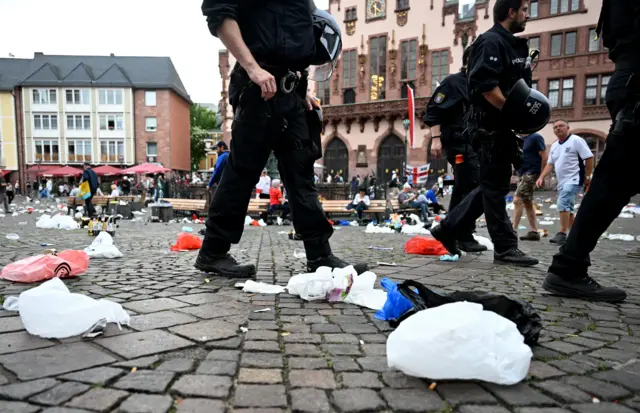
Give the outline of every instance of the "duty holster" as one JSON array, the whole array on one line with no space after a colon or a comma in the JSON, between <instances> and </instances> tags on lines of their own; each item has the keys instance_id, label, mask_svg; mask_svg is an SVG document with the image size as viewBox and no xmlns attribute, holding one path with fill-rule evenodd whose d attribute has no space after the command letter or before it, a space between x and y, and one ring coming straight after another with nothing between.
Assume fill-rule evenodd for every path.
<instances>
[{"instance_id":1,"label":"duty holster","mask_svg":"<svg viewBox=\"0 0 640 413\"><path fill-rule=\"evenodd\" d=\"M465 132L474 150L479 151L482 147L489 159L499 154L510 160L515 169L520 169L524 161L522 147L523 149L523 140L516 135L513 131L506 129L501 129L490 132L483 127L486 122L486 113L479 109L472 106L467 115L466 127Z\"/></svg>"}]
</instances>

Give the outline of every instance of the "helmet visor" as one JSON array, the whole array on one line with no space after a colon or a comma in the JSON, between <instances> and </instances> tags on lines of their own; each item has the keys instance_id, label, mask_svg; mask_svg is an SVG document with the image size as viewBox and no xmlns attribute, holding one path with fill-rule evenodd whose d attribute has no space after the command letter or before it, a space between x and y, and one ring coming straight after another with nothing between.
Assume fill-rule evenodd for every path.
<instances>
[{"instance_id":1,"label":"helmet visor","mask_svg":"<svg viewBox=\"0 0 640 413\"><path fill-rule=\"evenodd\" d=\"M309 77L312 81L321 82L328 80L331 76L333 72L335 65L338 61L332 61L322 65L312 66L311 65Z\"/></svg>"}]
</instances>

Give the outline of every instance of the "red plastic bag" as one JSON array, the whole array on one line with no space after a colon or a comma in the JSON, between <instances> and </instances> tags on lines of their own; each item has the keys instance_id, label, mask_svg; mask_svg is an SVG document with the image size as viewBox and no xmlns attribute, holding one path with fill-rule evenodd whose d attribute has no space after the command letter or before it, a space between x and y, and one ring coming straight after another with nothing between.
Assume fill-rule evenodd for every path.
<instances>
[{"instance_id":1,"label":"red plastic bag","mask_svg":"<svg viewBox=\"0 0 640 413\"><path fill-rule=\"evenodd\" d=\"M54 277L63 278L73 277L82 274L88 269L89 263L89 256L84 251L70 250L60 252L56 255L38 255L21 260L5 266L0 274L0 278L12 281L24 283L38 282L54 278Z\"/></svg>"},{"instance_id":2,"label":"red plastic bag","mask_svg":"<svg viewBox=\"0 0 640 413\"><path fill-rule=\"evenodd\" d=\"M426 236L417 236L412 238L405 243L405 250L408 254L431 255L445 255L449 253L444 246L438 241L435 238Z\"/></svg>"},{"instance_id":3,"label":"red plastic bag","mask_svg":"<svg viewBox=\"0 0 640 413\"><path fill-rule=\"evenodd\" d=\"M197 250L202 247L202 239L195 235L190 233L179 233L176 244L170 247L170 251L174 251Z\"/></svg>"}]
</instances>

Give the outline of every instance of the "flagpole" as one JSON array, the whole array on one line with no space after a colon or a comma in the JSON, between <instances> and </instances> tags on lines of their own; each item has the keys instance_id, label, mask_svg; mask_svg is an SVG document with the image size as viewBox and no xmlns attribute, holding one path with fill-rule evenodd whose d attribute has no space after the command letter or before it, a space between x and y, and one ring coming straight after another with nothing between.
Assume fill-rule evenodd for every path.
<instances>
[{"instance_id":1,"label":"flagpole","mask_svg":"<svg viewBox=\"0 0 640 413\"><path fill-rule=\"evenodd\" d=\"M410 121L409 119L405 119L402 123L403 126L405 131L404 148L403 169L403 177L406 179L407 172L406 172L408 160L408 133L410 125Z\"/></svg>"}]
</instances>

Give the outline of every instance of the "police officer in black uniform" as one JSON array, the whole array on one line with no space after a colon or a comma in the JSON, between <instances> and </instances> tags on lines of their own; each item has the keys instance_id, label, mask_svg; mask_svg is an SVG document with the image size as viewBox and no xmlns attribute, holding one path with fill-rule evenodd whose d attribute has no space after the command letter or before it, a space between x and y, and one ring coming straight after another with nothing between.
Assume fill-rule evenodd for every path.
<instances>
[{"instance_id":1,"label":"police officer in black uniform","mask_svg":"<svg viewBox=\"0 0 640 413\"><path fill-rule=\"evenodd\" d=\"M505 197L508 193L512 174L512 164L521 162L521 152L514 132L513 117L505 116L506 97L521 78L530 88L532 73L527 40L513 35L524 30L529 15L527 0L497 0L493 8L494 26L478 37L471 48L469 60L469 95L471 106L467 118L467 130L474 146L480 150L479 186L467 195L432 232L433 236L442 242L451 254L459 254L456 242L484 212L489 232L495 247L494 262L526 266L537 265L539 260L528 256L518 249L518 241L507 214Z\"/></svg>"},{"instance_id":2,"label":"police officer in black uniform","mask_svg":"<svg viewBox=\"0 0 640 413\"><path fill-rule=\"evenodd\" d=\"M431 155L438 157L443 150L447 160L454 170L454 187L449 206L451 212L471 191L478 186L478 156L464 135L464 116L469 105L468 96L467 66L470 50L468 46L463 53L463 66L459 72L446 77L433 93L427 105L423 120L431 128ZM488 248L474 240L475 221L457 238L458 249L468 252L482 252Z\"/></svg>"},{"instance_id":3,"label":"police officer in black uniform","mask_svg":"<svg viewBox=\"0 0 640 413\"><path fill-rule=\"evenodd\" d=\"M230 77L229 97L234 113L230 156L210 206L205 238L194 267L203 271L229 277L249 277L256 273L253 264L240 265L228 253L231 244L240 242L251 193L272 150L278 160L278 168L287 192L292 211L294 228L304 243L308 262L307 269L311 272L322 266L342 268L349 265L333 255L328 241L333 231L322 210L314 183L313 162L320 156L319 127L317 104L313 96L307 93L307 69L312 65L318 65L312 74L330 76L341 49L340 27L329 14L316 8L312 0L204 0L202 10L207 19L210 32L220 39L237 61ZM366 265L361 264L355 266L359 273L366 269ZM310 132L310 119L316 119Z\"/></svg>"},{"instance_id":4,"label":"police officer in black uniform","mask_svg":"<svg viewBox=\"0 0 640 413\"><path fill-rule=\"evenodd\" d=\"M587 270L590 264L589 253L594 249L599 238L633 196L640 193L640 182L637 178L637 158L640 151L640 2L636 0L604 0L597 30L602 36L604 45L609 51L609 57L615 64L615 70L608 84L605 100L613 122L607 138L607 146L594 172L588 192L584 197L566 242L554 257L543 284L544 289L558 295L594 301L619 302L625 300L626 294L623 290L611 287L603 287L588 275Z\"/></svg>"}]
</instances>

